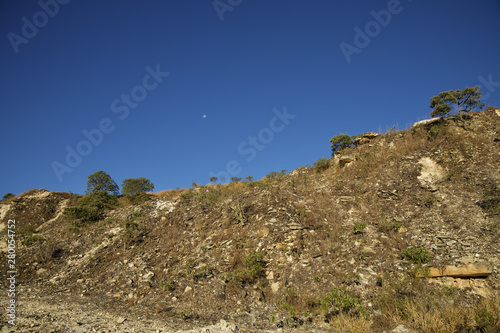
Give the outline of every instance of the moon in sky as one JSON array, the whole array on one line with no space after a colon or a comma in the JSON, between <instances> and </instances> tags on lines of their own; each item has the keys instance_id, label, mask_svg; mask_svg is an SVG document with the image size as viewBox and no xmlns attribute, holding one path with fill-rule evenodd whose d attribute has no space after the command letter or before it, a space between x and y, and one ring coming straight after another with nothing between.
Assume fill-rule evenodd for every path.
<instances>
[{"instance_id":1,"label":"moon in sky","mask_svg":"<svg viewBox=\"0 0 500 333\"><path fill-rule=\"evenodd\" d=\"M203 118L206 118L208 116L204 115L203 114Z\"/></svg>"}]
</instances>

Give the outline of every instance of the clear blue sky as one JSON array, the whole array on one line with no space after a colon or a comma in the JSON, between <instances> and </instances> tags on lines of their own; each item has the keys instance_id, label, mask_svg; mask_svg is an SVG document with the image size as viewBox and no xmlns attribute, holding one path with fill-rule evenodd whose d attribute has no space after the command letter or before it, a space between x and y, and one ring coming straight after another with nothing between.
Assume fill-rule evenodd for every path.
<instances>
[{"instance_id":1,"label":"clear blue sky","mask_svg":"<svg viewBox=\"0 0 500 333\"><path fill-rule=\"evenodd\" d=\"M429 98L442 91L480 85L487 105L500 106L500 2L496 0L469 1L461 0L322 1L226 0L217 1L85 1L69 0L0 1L0 78L1 142L0 195L10 192L18 194L33 188L84 193L88 174L104 169L120 186L125 178L147 177L158 190L208 183L210 176L224 171L232 176L261 178L273 170L291 170L330 155L329 138L341 133L356 134L369 131L383 131L395 125L401 128L430 116Z\"/></svg>"}]
</instances>

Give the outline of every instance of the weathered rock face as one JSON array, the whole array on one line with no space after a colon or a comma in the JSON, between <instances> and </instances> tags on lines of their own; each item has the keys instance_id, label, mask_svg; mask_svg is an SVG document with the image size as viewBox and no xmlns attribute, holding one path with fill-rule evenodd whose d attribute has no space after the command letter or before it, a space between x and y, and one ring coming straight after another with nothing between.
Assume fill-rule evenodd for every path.
<instances>
[{"instance_id":1,"label":"weathered rock face","mask_svg":"<svg viewBox=\"0 0 500 333\"><path fill-rule=\"evenodd\" d=\"M49 225L61 217L65 207L67 206L72 196L66 193L60 193L43 190L31 190L26 194L12 199L5 203L0 203L0 232L4 229L8 220L11 219L16 219L16 230L19 235L36 231L40 231L41 227ZM0 251L6 251L6 243L0 241Z\"/></svg>"},{"instance_id":2,"label":"weathered rock face","mask_svg":"<svg viewBox=\"0 0 500 333\"><path fill-rule=\"evenodd\" d=\"M353 157L349 156L340 156L339 159L339 166L342 167L346 165L347 165L355 160Z\"/></svg>"},{"instance_id":3,"label":"weathered rock face","mask_svg":"<svg viewBox=\"0 0 500 333\"><path fill-rule=\"evenodd\" d=\"M465 278L488 277L493 271L493 265L487 262L482 262L472 263L464 265L458 266L453 266L449 265L442 267L436 268L431 266L429 273L429 277L446 277Z\"/></svg>"},{"instance_id":4,"label":"weathered rock face","mask_svg":"<svg viewBox=\"0 0 500 333\"><path fill-rule=\"evenodd\" d=\"M52 192L44 190L32 190L28 194L12 199L8 204L0 204L0 222L7 218L11 219L28 220L32 223L32 227L36 228L45 223L57 217L61 213L65 206L63 203L67 203L71 195L63 193Z\"/></svg>"},{"instance_id":5,"label":"weathered rock face","mask_svg":"<svg viewBox=\"0 0 500 333\"><path fill-rule=\"evenodd\" d=\"M425 120L419 121L415 123L411 126L411 128L415 128L421 126L428 125L437 122L441 121L443 119L440 117L436 118L426 119Z\"/></svg>"},{"instance_id":6,"label":"weathered rock face","mask_svg":"<svg viewBox=\"0 0 500 333\"><path fill-rule=\"evenodd\" d=\"M354 140L354 144L357 146L369 143L372 140L378 136L379 134L375 132L366 132L368 133L364 133L359 137Z\"/></svg>"},{"instance_id":7,"label":"weathered rock face","mask_svg":"<svg viewBox=\"0 0 500 333\"><path fill-rule=\"evenodd\" d=\"M370 139L373 139L379 135L378 133L374 132L366 132L368 133L364 133L363 132L362 137L372 140Z\"/></svg>"},{"instance_id":8,"label":"weathered rock face","mask_svg":"<svg viewBox=\"0 0 500 333\"><path fill-rule=\"evenodd\" d=\"M442 181L446 177L446 173L443 167L442 167L432 159L428 157L423 157L418 162L421 166L421 174L417 177L422 187L430 190L431 191L437 191L438 187L438 183Z\"/></svg>"}]
</instances>

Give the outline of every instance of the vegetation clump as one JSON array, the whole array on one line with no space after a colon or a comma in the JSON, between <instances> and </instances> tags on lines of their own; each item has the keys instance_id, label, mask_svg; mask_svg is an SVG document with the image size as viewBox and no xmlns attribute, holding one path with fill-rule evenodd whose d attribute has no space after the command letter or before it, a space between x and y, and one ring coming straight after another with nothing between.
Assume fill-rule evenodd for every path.
<instances>
[{"instance_id":1,"label":"vegetation clump","mask_svg":"<svg viewBox=\"0 0 500 333\"><path fill-rule=\"evenodd\" d=\"M477 203L480 207L484 209L492 215L497 215L497 217L500 213L500 189L495 187L494 187L484 191L483 196L484 199L480 201Z\"/></svg>"},{"instance_id":2,"label":"vegetation clump","mask_svg":"<svg viewBox=\"0 0 500 333\"><path fill-rule=\"evenodd\" d=\"M115 195L119 195L119 189L116 183L106 172L102 171L98 171L88 176L87 187L86 193L89 194L99 192L105 192L109 194Z\"/></svg>"},{"instance_id":3,"label":"vegetation clump","mask_svg":"<svg viewBox=\"0 0 500 333\"><path fill-rule=\"evenodd\" d=\"M346 148L355 146L354 145L354 140L357 136L350 136L346 134L340 134L330 139L331 144L332 156L333 156L339 151Z\"/></svg>"},{"instance_id":4,"label":"vegetation clump","mask_svg":"<svg viewBox=\"0 0 500 333\"><path fill-rule=\"evenodd\" d=\"M321 172L329 168L330 166L329 160L325 158L321 158L317 160L314 165L317 172Z\"/></svg>"},{"instance_id":5,"label":"vegetation clump","mask_svg":"<svg viewBox=\"0 0 500 333\"><path fill-rule=\"evenodd\" d=\"M15 197L15 195L11 193L7 193L2 197L2 201L6 201L14 197Z\"/></svg>"},{"instance_id":6,"label":"vegetation clump","mask_svg":"<svg viewBox=\"0 0 500 333\"><path fill-rule=\"evenodd\" d=\"M424 248L407 247L401 254L403 258L414 263L415 264L423 264L428 263L431 261L429 256L429 252Z\"/></svg>"},{"instance_id":7,"label":"vegetation clump","mask_svg":"<svg viewBox=\"0 0 500 333\"><path fill-rule=\"evenodd\" d=\"M454 108L456 107L460 118L465 113L472 111L477 108L482 109L486 103L482 103L480 99L482 94L479 90L479 86L474 87L467 87L463 90L459 89L442 92L431 98L431 102L430 107L434 110L430 113L431 117L444 116L449 116Z\"/></svg>"},{"instance_id":8,"label":"vegetation clump","mask_svg":"<svg viewBox=\"0 0 500 333\"><path fill-rule=\"evenodd\" d=\"M243 261L244 269L237 269L232 273L228 274L227 279L236 281L240 284L250 283L254 282L258 279L263 276L265 264L264 257L263 253L253 252L248 255Z\"/></svg>"},{"instance_id":9,"label":"vegetation clump","mask_svg":"<svg viewBox=\"0 0 500 333\"><path fill-rule=\"evenodd\" d=\"M25 238L21 243L26 246L30 246L34 244L35 243L41 243L46 241L46 239L38 235L34 234L33 234Z\"/></svg>"},{"instance_id":10,"label":"vegetation clump","mask_svg":"<svg viewBox=\"0 0 500 333\"><path fill-rule=\"evenodd\" d=\"M133 178L125 179L122 184L122 194L126 196L133 195L135 195L152 191L154 189L154 185L150 180L143 177L139 177L141 178Z\"/></svg>"},{"instance_id":11,"label":"vegetation clump","mask_svg":"<svg viewBox=\"0 0 500 333\"><path fill-rule=\"evenodd\" d=\"M363 234L363 228L364 230L367 226L367 224L366 223L363 223L359 224L355 224L353 227L353 233L357 235L362 234Z\"/></svg>"},{"instance_id":12,"label":"vegetation clump","mask_svg":"<svg viewBox=\"0 0 500 333\"><path fill-rule=\"evenodd\" d=\"M105 211L114 208L117 204L116 198L105 191L100 191L88 194L87 194L80 198L76 206L69 207L65 209L64 214L67 218L71 220L71 224L75 227L83 227L90 223L104 219L105 215Z\"/></svg>"},{"instance_id":13,"label":"vegetation clump","mask_svg":"<svg viewBox=\"0 0 500 333\"><path fill-rule=\"evenodd\" d=\"M148 200L149 198L146 193L152 191L154 188L154 184L150 180L143 177L138 178L133 178L125 179L122 184L122 194L129 199L130 202L136 204Z\"/></svg>"},{"instance_id":14,"label":"vegetation clump","mask_svg":"<svg viewBox=\"0 0 500 333\"><path fill-rule=\"evenodd\" d=\"M434 195L430 195L425 198L424 203L425 206L430 208L436 201L437 200L435 196Z\"/></svg>"},{"instance_id":15,"label":"vegetation clump","mask_svg":"<svg viewBox=\"0 0 500 333\"><path fill-rule=\"evenodd\" d=\"M393 219L385 218L380 222L379 227L380 231L385 232L396 232L400 230L400 229L403 225L402 223Z\"/></svg>"},{"instance_id":16,"label":"vegetation clump","mask_svg":"<svg viewBox=\"0 0 500 333\"><path fill-rule=\"evenodd\" d=\"M221 198L222 192L220 188L218 187L205 186L201 186L196 189L190 189L184 192L180 195L181 199L185 201L185 202L194 201L199 203L203 206L204 205L212 204L216 202Z\"/></svg>"},{"instance_id":17,"label":"vegetation clump","mask_svg":"<svg viewBox=\"0 0 500 333\"><path fill-rule=\"evenodd\" d=\"M286 170L283 169L281 172L276 171L272 171L268 174L266 175L266 179L272 180L274 179L281 180L286 173Z\"/></svg>"},{"instance_id":18,"label":"vegetation clump","mask_svg":"<svg viewBox=\"0 0 500 333\"><path fill-rule=\"evenodd\" d=\"M335 315L342 314L347 314L351 316L365 316L369 313L362 304L362 299L353 295L351 291L349 291L344 287L340 286L335 288L329 293L322 297L318 302L320 309L327 313Z\"/></svg>"},{"instance_id":19,"label":"vegetation clump","mask_svg":"<svg viewBox=\"0 0 500 333\"><path fill-rule=\"evenodd\" d=\"M440 125L433 125L428 132L428 139L431 141L435 139L442 131L443 127Z\"/></svg>"}]
</instances>

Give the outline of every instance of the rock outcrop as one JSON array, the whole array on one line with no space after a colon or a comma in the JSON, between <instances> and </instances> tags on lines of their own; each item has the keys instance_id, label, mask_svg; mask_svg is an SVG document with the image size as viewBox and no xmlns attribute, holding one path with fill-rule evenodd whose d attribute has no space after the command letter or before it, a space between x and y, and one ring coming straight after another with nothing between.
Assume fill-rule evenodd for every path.
<instances>
[{"instance_id":1,"label":"rock outcrop","mask_svg":"<svg viewBox=\"0 0 500 333\"><path fill-rule=\"evenodd\" d=\"M487 262L478 262L457 266L447 265L443 267L430 267L428 277L444 277L467 278L476 278L480 277L485 278L492 274L493 270L493 265Z\"/></svg>"},{"instance_id":2,"label":"rock outcrop","mask_svg":"<svg viewBox=\"0 0 500 333\"><path fill-rule=\"evenodd\" d=\"M378 136L379 134L375 132L368 132L362 134L354 140L354 144L357 146L369 143L372 140Z\"/></svg>"}]
</instances>

